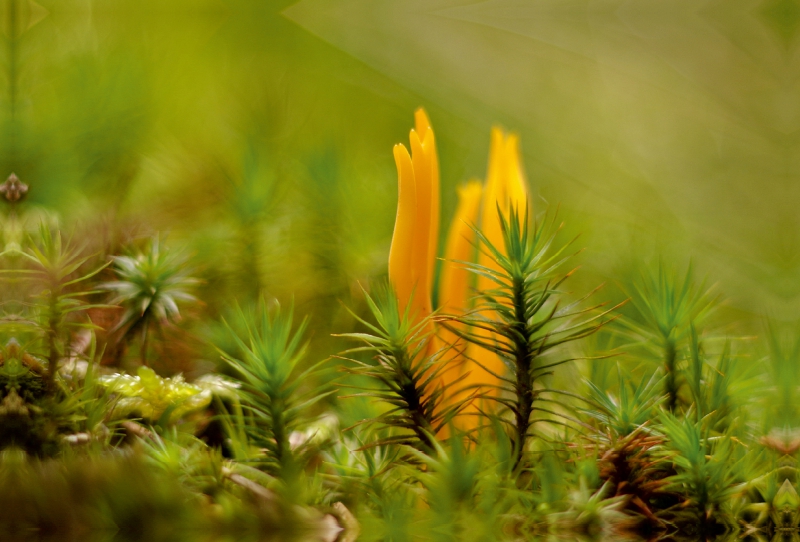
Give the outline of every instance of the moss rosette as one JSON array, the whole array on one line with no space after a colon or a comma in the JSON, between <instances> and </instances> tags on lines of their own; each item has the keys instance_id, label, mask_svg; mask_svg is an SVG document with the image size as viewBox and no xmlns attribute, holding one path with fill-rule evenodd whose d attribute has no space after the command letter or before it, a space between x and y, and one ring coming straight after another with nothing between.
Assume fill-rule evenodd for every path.
<instances>
[{"instance_id":1,"label":"moss rosette","mask_svg":"<svg viewBox=\"0 0 800 542\"><path fill-rule=\"evenodd\" d=\"M113 419L127 418L137 414L146 420L157 421L170 409L169 420L177 420L187 414L208 407L212 398L212 391L186 382L180 374L170 378L162 378L151 369L143 366L137 370L137 376L125 374L117 374L100 377L98 382L120 397L114 408Z\"/></svg>"}]
</instances>

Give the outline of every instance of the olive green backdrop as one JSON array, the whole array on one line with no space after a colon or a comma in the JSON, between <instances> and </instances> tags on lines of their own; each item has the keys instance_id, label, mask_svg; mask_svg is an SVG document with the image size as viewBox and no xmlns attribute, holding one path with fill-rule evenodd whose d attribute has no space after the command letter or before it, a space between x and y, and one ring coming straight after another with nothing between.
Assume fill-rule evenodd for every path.
<instances>
[{"instance_id":1,"label":"olive green backdrop","mask_svg":"<svg viewBox=\"0 0 800 542\"><path fill-rule=\"evenodd\" d=\"M748 315L794 319L800 304L800 152L800 0L763 1L388 0L213 1L3 0L1 171L15 171L31 188L29 201L76 223L115 224L107 231L134 236L161 229L196 256L211 308L260 292L286 300L292 297L320 323L335 327L343 312L338 301L384 274L396 203L396 182L391 146L406 139L415 107L427 108L438 138L441 161L443 221L450 220L458 182L485 175L489 130L495 122L520 133L525 165L537 210L559 205L569 232L582 232L584 281L621 280L661 258L682 269L692 259L701 273L719 281L731 307Z\"/></svg>"}]
</instances>

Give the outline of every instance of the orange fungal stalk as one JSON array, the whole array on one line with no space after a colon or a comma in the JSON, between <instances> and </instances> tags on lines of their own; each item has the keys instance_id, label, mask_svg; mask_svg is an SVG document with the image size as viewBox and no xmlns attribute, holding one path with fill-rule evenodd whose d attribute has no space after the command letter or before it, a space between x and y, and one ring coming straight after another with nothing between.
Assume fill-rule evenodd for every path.
<instances>
[{"instance_id":1,"label":"orange fungal stalk","mask_svg":"<svg viewBox=\"0 0 800 542\"><path fill-rule=\"evenodd\" d=\"M433 131L425 111L418 109L415 114L415 127L409 135L411 152L402 144L395 145L394 152L399 184L398 209L389 258L389 279L397 295L401 312L408 309L414 322L419 322L433 313L432 298L434 270L439 226L439 170ZM477 280L457 261L474 261L477 252L478 264L493 268L497 266L492 259L476 250L475 227L479 225L486 238L498 248L504 247L497 208L508 218L512 206L523 211L527 206L526 185L520 159L518 136L505 134L498 128L493 128L487 178L484 186L478 181L472 181L458 189L459 203L448 233L439 289L439 308L443 314L457 316L468 312L474 292L494 288L490 280L478 275ZM472 345L465 345L452 330L437 329L438 339L454 347L449 355L456 357L455 366L442 373L439 385L446 385L464 377L457 387L471 389L458 393L451 389L444 406L450 405L469 396L476 389L483 388L484 395L494 395L499 381L491 372L501 375L505 372L503 364L496 354ZM478 426L477 405L466 406L463 416L456 419L457 426L466 431ZM430 354L438 348L438 341L431 341ZM451 325L458 331L460 323L454 321Z\"/></svg>"},{"instance_id":2,"label":"orange fungal stalk","mask_svg":"<svg viewBox=\"0 0 800 542\"><path fill-rule=\"evenodd\" d=\"M389 257L389 279L398 297L401 312L408 308L413 320L419 322L433 312L432 303L433 275L439 224L439 171L433 130L424 111L420 109L415 114L416 126L409 134L411 152L402 144L396 144L393 150L398 173L398 209Z\"/></svg>"}]
</instances>

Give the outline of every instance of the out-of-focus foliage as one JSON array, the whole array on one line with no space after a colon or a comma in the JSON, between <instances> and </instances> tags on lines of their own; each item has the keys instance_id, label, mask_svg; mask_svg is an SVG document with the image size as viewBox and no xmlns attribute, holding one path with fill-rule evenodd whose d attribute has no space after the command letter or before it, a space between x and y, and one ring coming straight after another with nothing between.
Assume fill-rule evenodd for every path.
<instances>
[{"instance_id":1,"label":"out-of-focus foliage","mask_svg":"<svg viewBox=\"0 0 800 542\"><path fill-rule=\"evenodd\" d=\"M522 540L540 536L624 540L636 533L709 537L724 532L767 540L800 533L800 407L800 348L795 319L800 298L798 254L797 66L800 20L795 0L755 0L749 3L512 1L252 0L6 0L0 4L0 176L0 331L0 539L35 530L63 540L102 528L149 540L180 539L182 531L307 540ZM469 275L463 287L472 298L459 314L408 315L385 282L397 193L391 146L405 137L410 111L426 106L435 128L418 129L427 148L408 157L413 174L431 180L437 164L442 224L451 224L458 183L485 174L490 124L499 121L520 132L499 138L514 157L490 162L488 176L514 175L520 206L507 215L499 198L503 236L487 239L488 222L464 224L478 238L470 262L446 262ZM466 369L464 340L499 360L492 385ZM426 250L426 302L442 302L442 250ZM564 268L557 230L569 237L583 231L574 276ZM557 205L566 225L541 226ZM410 267L403 295L420 288ZM437 225L429 220L427 246L436 246ZM483 216L495 212L495 201L483 194ZM447 323L460 326L456 341L443 332ZM720 298L698 276L719 282ZM582 304L587 291L599 298L595 307Z\"/></svg>"}]
</instances>

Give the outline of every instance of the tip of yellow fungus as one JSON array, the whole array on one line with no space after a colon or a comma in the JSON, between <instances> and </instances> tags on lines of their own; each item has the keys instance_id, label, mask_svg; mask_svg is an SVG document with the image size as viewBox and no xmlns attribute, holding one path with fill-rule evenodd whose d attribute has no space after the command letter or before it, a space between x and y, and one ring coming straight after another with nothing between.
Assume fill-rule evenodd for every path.
<instances>
[{"instance_id":1,"label":"tip of yellow fungus","mask_svg":"<svg viewBox=\"0 0 800 542\"><path fill-rule=\"evenodd\" d=\"M416 155L418 160L421 158L423 153L422 146L423 134L418 132L414 129L411 129L409 135L409 144L410 142L412 161Z\"/></svg>"},{"instance_id":2,"label":"tip of yellow fungus","mask_svg":"<svg viewBox=\"0 0 800 542\"><path fill-rule=\"evenodd\" d=\"M520 164L519 139L518 134L514 133L510 133L506 135L505 147L506 159L512 164L518 168Z\"/></svg>"},{"instance_id":3,"label":"tip of yellow fungus","mask_svg":"<svg viewBox=\"0 0 800 542\"><path fill-rule=\"evenodd\" d=\"M405 145L401 143L396 143L393 148L393 153L396 163L400 163L401 159L408 157L410 162L410 154Z\"/></svg>"},{"instance_id":4,"label":"tip of yellow fungus","mask_svg":"<svg viewBox=\"0 0 800 542\"><path fill-rule=\"evenodd\" d=\"M505 131L501 127L497 126L493 126L491 130L490 141L491 139L491 148L494 149L497 147L501 147L505 139Z\"/></svg>"},{"instance_id":5,"label":"tip of yellow fungus","mask_svg":"<svg viewBox=\"0 0 800 542\"><path fill-rule=\"evenodd\" d=\"M508 151L518 151L519 141L519 135L515 132L511 132L506 134L506 143Z\"/></svg>"},{"instance_id":6,"label":"tip of yellow fungus","mask_svg":"<svg viewBox=\"0 0 800 542\"><path fill-rule=\"evenodd\" d=\"M415 131L419 134L420 140L424 140L427 131L431 129L431 124L429 119L424 109L419 107L415 112Z\"/></svg>"},{"instance_id":7,"label":"tip of yellow fungus","mask_svg":"<svg viewBox=\"0 0 800 542\"><path fill-rule=\"evenodd\" d=\"M414 176L414 172L411 155L405 145L398 143L393 148L393 153L398 174L398 181L401 190L408 190L412 193L416 191ZM411 201L412 206L416 198L414 194Z\"/></svg>"},{"instance_id":8,"label":"tip of yellow fungus","mask_svg":"<svg viewBox=\"0 0 800 542\"><path fill-rule=\"evenodd\" d=\"M500 172L501 164L504 163L505 147L505 135L503 130L496 126L491 129L489 157L488 161L487 184L493 184Z\"/></svg>"},{"instance_id":9,"label":"tip of yellow fungus","mask_svg":"<svg viewBox=\"0 0 800 542\"><path fill-rule=\"evenodd\" d=\"M529 212L528 206L527 195L528 190L522 165L521 156L519 146L519 137L516 133L512 133L507 136L505 153L506 157L508 171L507 175L508 195L512 203L522 212Z\"/></svg>"},{"instance_id":10,"label":"tip of yellow fungus","mask_svg":"<svg viewBox=\"0 0 800 542\"><path fill-rule=\"evenodd\" d=\"M434 134L433 129L429 127L425 132L419 133L420 141L423 147L426 151L426 153L435 154L434 145Z\"/></svg>"}]
</instances>

